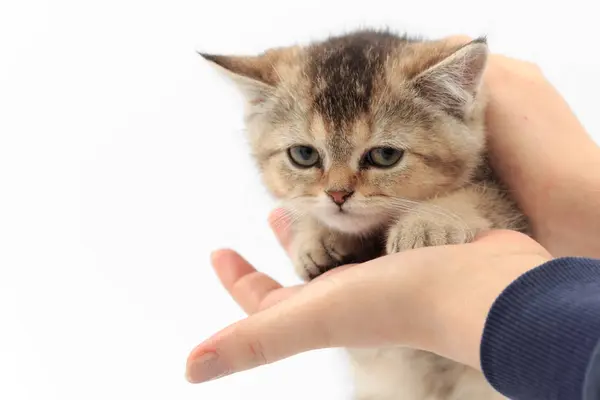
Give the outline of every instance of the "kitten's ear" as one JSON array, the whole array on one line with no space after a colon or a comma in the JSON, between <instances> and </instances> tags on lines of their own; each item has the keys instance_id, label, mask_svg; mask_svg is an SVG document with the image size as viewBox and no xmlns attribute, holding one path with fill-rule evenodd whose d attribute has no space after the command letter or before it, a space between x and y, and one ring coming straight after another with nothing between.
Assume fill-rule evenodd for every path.
<instances>
[{"instance_id":1,"label":"kitten's ear","mask_svg":"<svg viewBox=\"0 0 600 400\"><path fill-rule=\"evenodd\" d=\"M485 38L479 38L461 47L444 59L415 77L413 82L420 95L441 106L449 113L462 119L468 107L473 101L479 89L487 61L488 53L488 48Z\"/></svg>"},{"instance_id":2,"label":"kitten's ear","mask_svg":"<svg viewBox=\"0 0 600 400\"><path fill-rule=\"evenodd\" d=\"M231 79L246 98L249 103L253 105L259 104L265 101L273 92L278 82L277 75L274 68L274 60L272 56L263 55L255 56L237 56L217 55L202 53L198 53L205 59Z\"/></svg>"}]
</instances>

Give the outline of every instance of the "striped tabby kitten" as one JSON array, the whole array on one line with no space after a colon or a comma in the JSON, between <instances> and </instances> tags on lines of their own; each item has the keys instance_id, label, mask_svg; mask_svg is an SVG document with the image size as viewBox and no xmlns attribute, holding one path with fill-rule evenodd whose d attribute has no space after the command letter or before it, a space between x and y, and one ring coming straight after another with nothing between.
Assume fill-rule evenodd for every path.
<instances>
[{"instance_id":1,"label":"striped tabby kitten","mask_svg":"<svg viewBox=\"0 0 600 400\"><path fill-rule=\"evenodd\" d=\"M487 43L482 38L463 45L440 41L417 40L384 32L364 30L307 45L272 49L256 56L202 55L232 79L247 99L245 119L251 147L267 187L293 215L295 235L292 256L296 272L307 281L340 264L365 261L383 254L421 247L469 242L478 232L491 228L526 230L526 221L489 168L485 154L483 73L488 55ZM356 398L362 400L476 400L503 399L477 371L430 353L402 347L349 350L356 378Z\"/></svg>"}]
</instances>

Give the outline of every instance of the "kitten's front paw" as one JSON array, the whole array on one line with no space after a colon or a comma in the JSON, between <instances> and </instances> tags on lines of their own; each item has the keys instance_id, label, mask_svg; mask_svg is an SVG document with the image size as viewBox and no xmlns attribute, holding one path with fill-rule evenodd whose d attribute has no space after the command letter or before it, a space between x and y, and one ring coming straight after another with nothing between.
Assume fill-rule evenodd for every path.
<instances>
[{"instance_id":1,"label":"kitten's front paw","mask_svg":"<svg viewBox=\"0 0 600 400\"><path fill-rule=\"evenodd\" d=\"M321 236L314 234L302 234L295 238L292 250L292 259L297 273L304 281L309 281L329 270L341 265L353 262L353 251L356 251L356 247L353 242L352 238L342 236L331 233L324 232Z\"/></svg>"},{"instance_id":2,"label":"kitten's front paw","mask_svg":"<svg viewBox=\"0 0 600 400\"><path fill-rule=\"evenodd\" d=\"M308 230L297 234L293 242L291 254L296 272L304 281L309 281L326 272L336 267L347 264L364 262L382 255L383 249L380 233L374 234L369 238L363 238L323 229L324 230Z\"/></svg>"},{"instance_id":3,"label":"kitten's front paw","mask_svg":"<svg viewBox=\"0 0 600 400\"><path fill-rule=\"evenodd\" d=\"M400 252L406 250L424 247L466 243L472 240L474 236L474 232L461 220L457 217L450 217L441 215L429 216L424 216L420 213L410 213L398 221L389 231L386 248L388 254Z\"/></svg>"}]
</instances>

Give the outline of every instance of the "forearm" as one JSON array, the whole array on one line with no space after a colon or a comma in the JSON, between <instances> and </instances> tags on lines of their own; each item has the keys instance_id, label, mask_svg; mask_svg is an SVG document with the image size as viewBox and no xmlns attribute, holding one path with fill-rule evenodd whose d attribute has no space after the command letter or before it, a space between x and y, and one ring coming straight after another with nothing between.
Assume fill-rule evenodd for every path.
<instances>
[{"instance_id":1,"label":"forearm","mask_svg":"<svg viewBox=\"0 0 600 400\"><path fill-rule=\"evenodd\" d=\"M555 256L577 256L600 257L600 149L588 134L567 103L536 67L522 68L518 74L511 71L512 64L504 62L499 56L497 62L491 63L486 82L490 95L487 117L489 129L489 145L492 151L492 163L499 174L509 187L518 189L513 191L515 198L525 213L530 218L535 238Z\"/></svg>"}]
</instances>

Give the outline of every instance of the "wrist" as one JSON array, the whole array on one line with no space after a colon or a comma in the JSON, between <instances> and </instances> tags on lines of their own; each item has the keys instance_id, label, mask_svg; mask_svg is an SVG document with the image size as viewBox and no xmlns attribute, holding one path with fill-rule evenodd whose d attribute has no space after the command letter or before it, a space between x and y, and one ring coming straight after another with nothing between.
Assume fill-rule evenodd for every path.
<instances>
[{"instance_id":1,"label":"wrist","mask_svg":"<svg viewBox=\"0 0 600 400\"><path fill-rule=\"evenodd\" d=\"M524 239L519 235L511 232L504 236L497 236L494 240L494 255L485 250L479 255L477 246L465 252L466 247L461 251L458 260L447 259L445 272L434 271L431 284L425 295L425 304L422 308L427 316L428 322L422 335L423 339L422 348L476 369L480 370L480 344L489 311L500 294L515 280L528 271L550 260L550 256L543 251L531 253L519 246L507 249L505 245L513 246L512 242L518 243ZM505 235L505 233L496 233L494 235Z\"/></svg>"}]
</instances>

